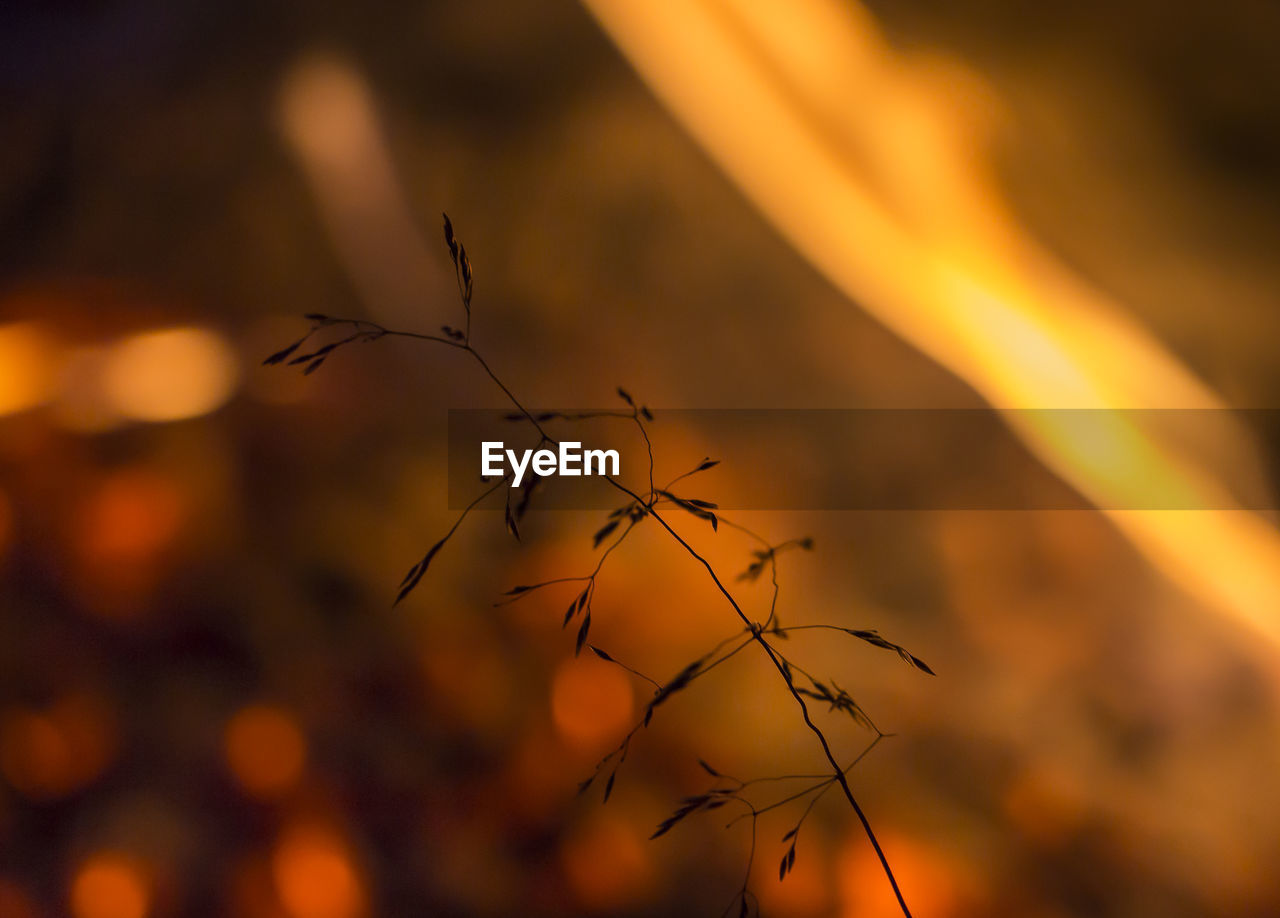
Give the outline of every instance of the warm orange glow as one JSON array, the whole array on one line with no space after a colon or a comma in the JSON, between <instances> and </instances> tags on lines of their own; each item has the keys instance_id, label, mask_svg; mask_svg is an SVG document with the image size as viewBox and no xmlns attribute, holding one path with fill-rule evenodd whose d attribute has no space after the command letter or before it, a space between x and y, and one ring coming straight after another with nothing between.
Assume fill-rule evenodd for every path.
<instances>
[{"instance_id":1,"label":"warm orange glow","mask_svg":"<svg viewBox=\"0 0 1280 918\"><path fill-rule=\"evenodd\" d=\"M608 912L615 911L652 891L653 867L650 858L650 848L634 821L604 812L593 817L564 842L561 851L562 861L568 881L579 902L588 909Z\"/></svg>"},{"instance_id":2,"label":"warm orange glow","mask_svg":"<svg viewBox=\"0 0 1280 918\"><path fill-rule=\"evenodd\" d=\"M880 838L913 914L941 918L982 913L981 896L974 877L960 862L921 840L880 832ZM897 903L873 851L862 836L854 836L837 856L839 915L849 918L900 914Z\"/></svg>"},{"instance_id":3,"label":"warm orange glow","mask_svg":"<svg viewBox=\"0 0 1280 918\"><path fill-rule=\"evenodd\" d=\"M617 667L586 655L563 662L554 675L551 694L552 715L557 730L564 739L576 746L593 747L615 740L629 727L634 715L634 701L630 677Z\"/></svg>"},{"instance_id":4,"label":"warm orange glow","mask_svg":"<svg viewBox=\"0 0 1280 918\"><path fill-rule=\"evenodd\" d=\"M98 776L114 756L116 742L111 714L101 703L88 696L69 696L43 710L20 708L9 709L0 720L0 768L9 784L28 797L35 799L52 799L67 795L85 786Z\"/></svg>"},{"instance_id":5,"label":"warm orange glow","mask_svg":"<svg viewBox=\"0 0 1280 918\"><path fill-rule=\"evenodd\" d=\"M306 741L300 727L286 710L267 705L251 705L237 712L228 724L225 733L225 752L228 766L238 783L251 795L261 797L274 797L294 786L302 773L306 758Z\"/></svg>"},{"instance_id":6,"label":"warm orange glow","mask_svg":"<svg viewBox=\"0 0 1280 918\"><path fill-rule=\"evenodd\" d=\"M201 416L218 408L230 397L235 386L238 370L236 357L224 339L212 331L196 328L177 328L137 334L116 345L108 355L103 370L103 391L110 409L124 417L144 421L170 421Z\"/></svg>"},{"instance_id":7,"label":"warm orange glow","mask_svg":"<svg viewBox=\"0 0 1280 918\"><path fill-rule=\"evenodd\" d=\"M107 478L98 488L84 510L81 546L85 558L103 565L133 565L150 560L173 540L179 532L184 512L183 496L172 483L153 473L142 470L126 470Z\"/></svg>"},{"instance_id":8,"label":"warm orange glow","mask_svg":"<svg viewBox=\"0 0 1280 918\"><path fill-rule=\"evenodd\" d=\"M186 499L171 481L147 470L132 469L115 473L104 480L84 504L78 524L77 542L81 595L85 610L109 619L130 620L143 615L147 607L144 601L154 587L167 551L180 534L187 514Z\"/></svg>"},{"instance_id":9,"label":"warm orange glow","mask_svg":"<svg viewBox=\"0 0 1280 918\"><path fill-rule=\"evenodd\" d=\"M273 859L273 875L277 892L282 905L293 918L355 918L366 913L366 897L362 881L352 861L349 847L341 837L331 830L318 826L298 826L286 832L277 844Z\"/></svg>"},{"instance_id":10,"label":"warm orange glow","mask_svg":"<svg viewBox=\"0 0 1280 918\"><path fill-rule=\"evenodd\" d=\"M0 325L0 417L38 406L51 395L56 369L55 347L50 337L36 323L25 322Z\"/></svg>"},{"instance_id":11,"label":"warm orange glow","mask_svg":"<svg viewBox=\"0 0 1280 918\"><path fill-rule=\"evenodd\" d=\"M136 859L120 852L104 851L93 855L83 862L77 871L71 888L71 911L75 918L144 918L149 913L151 904L151 884L144 866Z\"/></svg>"},{"instance_id":12,"label":"warm orange glow","mask_svg":"<svg viewBox=\"0 0 1280 918\"><path fill-rule=\"evenodd\" d=\"M834 283L894 331L962 378L997 408L1212 408L1223 403L1119 305L1071 274L1031 239L1004 202L986 146L993 96L955 61L912 59L893 50L864 8L842 0L686 0L662 5L635 0L585 0L588 6L664 102L778 229ZM1078 449L1060 416L1010 417L1011 424L1043 462L1100 507L1134 506L1153 485L1185 495L1201 510L1178 515L1157 511L1109 512L1116 524L1171 580L1280 644L1280 536L1256 514L1232 511L1218 477L1199 466L1173 438L1151 426L1116 431L1101 454Z\"/></svg>"}]
</instances>

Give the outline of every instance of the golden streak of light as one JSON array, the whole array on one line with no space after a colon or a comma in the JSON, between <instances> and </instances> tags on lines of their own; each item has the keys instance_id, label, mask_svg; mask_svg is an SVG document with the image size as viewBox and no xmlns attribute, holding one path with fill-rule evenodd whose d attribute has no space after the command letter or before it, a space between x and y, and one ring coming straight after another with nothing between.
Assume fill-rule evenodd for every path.
<instances>
[{"instance_id":1,"label":"golden streak of light","mask_svg":"<svg viewBox=\"0 0 1280 918\"><path fill-rule=\"evenodd\" d=\"M56 379L57 349L51 336L35 322L20 322L0 325L0 416L17 413L41 405L52 395Z\"/></svg>"},{"instance_id":2,"label":"golden streak of light","mask_svg":"<svg viewBox=\"0 0 1280 918\"><path fill-rule=\"evenodd\" d=\"M282 134L299 161L317 199L323 220L342 262L365 303L379 320L390 323L418 318L423 297L441 286L442 276L416 226L396 174L370 90L362 77L350 66L336 57L314 54L301 58L285 77L279 92L279 121Z\"/></svg>"},{"instance_id":3,"label":"golden streak of light","mask_svg":"<svg viewBox=\"0 0 1280 918\"><path fill-rule=\"evenodd\" d=\"M1075 277L1035 244L1002 202L984 144L993 97L956 63L905 58L887 45L866 10L843 0L682 0L662 5L632 0L583 0L658 96L783 235L838 287L902 337L959 376L998 409L1051 408L1220 408L1220 400L1116 303ZM1129 417L1116 416L1102 455L1081 449L1062 413L1005 413L1010 424L1040 460L1106 512L1151 562L1193 595L1280 644L1280 541L1274 528L1255 514L1235 509L1219 475L1204 470L1164 433ZM1153 483L1188 500L1189 512L1104 509L1138 505Z\"/></svg>"},{"instance_id":4,"label":"golden streak of light","mask_svg":"<svg viewBox=\"0 0 1280 918\"><path fill-rule=\"evenodd\" d=\"M233 393L238 378L238 363L235 353L221 336L207 329L195 328L172 328L141 333L125 339L111 349L102 371L103 390L108 407L119 415L133 420L159 422L195 418L211 412L226 402Z\"/></svg>"},{"instance_id":5,"label":"golden streak of light","mask_svg":"<svg viewBox=\"0 0 1280 918\"><path fill-rule=\"evenodd\" d=\"M73 880L70 899L71 911L74 918L144 918L150 913L152 895L151 880L144 864L128 854L112 851L101 851L90 856L80 865Z\"/></svg>"}]
</instances>

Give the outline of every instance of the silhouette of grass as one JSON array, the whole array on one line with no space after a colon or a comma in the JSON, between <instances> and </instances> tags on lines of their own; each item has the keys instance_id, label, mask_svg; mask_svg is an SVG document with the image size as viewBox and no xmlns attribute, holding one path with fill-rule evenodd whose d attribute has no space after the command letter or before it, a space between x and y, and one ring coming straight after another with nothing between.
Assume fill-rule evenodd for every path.
<instances>
[{"instance_id":1,"label":"silhouette of grass","mask_svg":"<svg viewBox=\"0 0 1280 918\"><path fill-rule=\"evenodd\" d=\"M804 727L814 735L831 770L824 774L791 774L740 780L697 760L713 781L707 792L686 798L651 834L655 840L687 818L733 804L743 809L726 827L750 817L751 843L743 883L722 914L729 915L736 905L740 918L747 917L756 901L747 884L757 851L757 819L764 813L806 800L794 827L783 836L779 875L783 880L795 865L800 831L816 802L837 786L857 817L905 916L911 915L887 857L848 782L847 774L889 734L882 732L848 692L831 678L817 679L780 648L793 632L822 629L839 632L895 654L912 667L931 675L934 671L914 654L874 632L821 623L783 626L777 615L779 556L791 550L813 550L813 540L807 537L775 543L723 516L714 502L675 493L674 486L720 463L709 457L661 487L655 487L653 445L647 426L654 414L621 386L616 390L626 409L609 411L532 413L510 390L471 342L471 308L474 284L472 265L446 214L443 230L466 319L462 330L442 324L439 335L389 329L372 321L310 314L311 328L303 337L263 360L267 365L303 366L304 375L316 371L332 354L346 345L392 337L415 339L466 352L516 409L507 419L530 425L540 437L535 449L560 444L543 426L551 422L615 416L636 424L648 454L647 491L636 491L609 475L602 476L627 501L613 510L592 537L593 549L604 548L590 573L511 587L498 601L498 605L520 601L551 587L568 583L579 585L563 616L563 628L576 621L575 654L588 647L597 657L652 685L654 690L639 721L578 787L583 794L604 774L603 802L607 802L635 738L651 721L660 706L745 649L754 646L767 657L796 704ZM638 526L652 519L705 573L739 621L739 629L664 681L651 677L590 642L592 606L601 569ZM750 619L713 565L680 534L666 516L674 510L709 524L717 534L722 525L743 533L758 545L737 581L755 582L767 571L773 589L767 618L762 623ZM871 742L846 765L838 762L826 733L811 717L810 701L847 715L855 726L874 733ZM419 586L433 561L473 510L513 478L510 472L488 485L458 516L448 531L410 568L400 583L394 604L402 602ZM504 527L519 541L519 527L540 479L535 475L512 506L512 487L505 492ZM755 803L745 792L771 784L800 783L804 785L766 803ZM298 354L309 341L328 339L313 350Z\"/></svg>"}]
</instances>

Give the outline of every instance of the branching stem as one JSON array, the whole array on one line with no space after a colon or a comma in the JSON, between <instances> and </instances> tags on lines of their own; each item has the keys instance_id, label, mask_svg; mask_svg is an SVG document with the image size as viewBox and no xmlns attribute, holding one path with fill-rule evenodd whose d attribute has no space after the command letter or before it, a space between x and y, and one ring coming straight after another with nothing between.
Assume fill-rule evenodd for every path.
<instances>
[{"instance_id":1,"label":"branching stem","mask_svg":"<svg viewBox=\"0 0 1280 918\"><path fill-rule=\"evenodd\" d=\"M587 581L580 608L588 605L598 575L607 557L625 540L642 517L652 517L695 563L699 564L742 624L743 630L725 640L687 672L684 685L730 659L751 643L757 645L775 668L800 711L804 724L817 740L831 773L820 781L759 810L736 793L748 785L741 781L730 797L746 804L752 819L751 858L755 852L755 820L762 813L809 794L815 794L801 818L801 823L824 792L836 783L858 819L891 886L903 916L911 915L892 869L868 819L850 787L846 773L886 735L875 729L876 738L849 766L841 767L823 730L814 721L804 696L817 697L812 690L795 685L793 672L799 672L816 685L816 680L792 663L768 640L770 635L785 636L786 632L826 627L845 631L834 626L804 625L783 629L775 624L778 589L776 555L785 548L809 545L805 540L795 540L775 546L747 528L727 520L722 521L754 539L766 548L756 556L769 564L773 591L768 616L763 624L752 621L713 567L657 510L658 503L685 504L671 497L669 487L693 472L676 477L664 490L654 487L652 445L642 417L649 418L648 408L638 408L628 394L618 391L629 404L631 412L588 412L563 417L613 416L631 418L638 427L648 452L648 494L641 495L612 476L604 476L610 485L631 500L638 509L620 535L608 546L590 575L545 581L532 587L519 587L511 602L552 583ZM434 343L467 353L539 435L542 443L559 444L497 374L470 341L470 263L457 277L466 313L465 332L444 328L447 337L389 329L368 320L313 316L313 332L324 326L349 326L352 334L324 350L324 354L355 340L373 341L386 337L398 337ZM616 755L613 774L625 759L633 736L648 720L648 715L626 735L622 743L597 766L596 775ZM505 476L464 509L444 539L448 539L474 507L508 481ZM641 672L619 663L625 669L653 684L661 695L664 687ZM729 643L739 636L742 640L727 653L715 656ZM285 359L293 348L267 359L274 363ZM452 230L446 219L446 237L454 251ZM747 893L745 882L737 900L745 904ZM455 270L460 272L458 251L454 252ZM418 580L414 579L407 589L402 588L401 599ZM416 574L420 578L430 553ZM713 524L722 520L711 516Z\"/></svg>"}]
</instances>

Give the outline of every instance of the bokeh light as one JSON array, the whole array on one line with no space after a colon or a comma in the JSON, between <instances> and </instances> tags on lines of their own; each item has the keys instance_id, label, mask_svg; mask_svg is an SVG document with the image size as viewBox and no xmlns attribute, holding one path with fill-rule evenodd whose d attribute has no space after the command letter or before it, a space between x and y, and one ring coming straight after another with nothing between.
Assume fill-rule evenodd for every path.
<instances>
[{"instance_id":1,"label":"bokeh light","mask_svg":"<svg viewBox=\"0 0 1280 918\"><path fill-rule=\"evenodd\" d=\"M13 707L0 714L0 770L10 785L31 799L42 800L59 798L85 787L96 778L111 761L116 752L115 717L100 699L76 693L43 708Z\"/></svg>"},{"instance_id":2,"label":"bokeh light","mask_svg":"<svg viewBox=\"0 0 1280 918\"><path fill-rule=\"evenodd\" d=\"M985 913L979 887L967 866L959 861L943 847L899 833L882 833L879 838L894 867L895 874L903 889L911 891L911 907L914 913L942 918L952 918ZM869 915L891 915L898 909L892 891L884 879L878 860L862 835L853 835L836 857L837 884L841 918L858 918Z\"/></svg>"},{"instance_id":3,"label":"bokeh light","mask_svg":"<svg viewBox=\"0 0 1280 918\"><path fill-rule=\"evenodd\" d=\"M124 417L141 421L173 421L201 416L218 408L232 395L238 376L237 358L228 343L217 333L201 328L174 328L137 334L117 344L108 355L103 372L103 388L110 407Z\"/></svg>"},{"instance_id":4,"label":"bokeh light","mask_svg":"<svg viewBox=\"0 0 1280 918\"><path fill-rule=\"evenodd\" d=\"M129 469L107 477L92 496L84 512L82 543L84 555L102 565L132 565L146 561L166 546L178 534L183 514L183 498L175 485L160 475L141 469Z\"/></svg>"},{"instance_id":5,"label":"bokeh light","mask_svg":"<svg viewBox=\"0 0 1280 918\"><path fill-rule=\"evenodd\" d=\"M591 656L584 655L564 661L556 670L551 687L551 709L556 730L571 745L588 748L596 747L618 739L632 723L634 703L631 677L617 667Z\"/></svg>"},{"instance_id":6,"label":"bokeh light","mask_svg":"<svg viewBox=\"0 0 1280 918\"><path fill-rule=\"evenodd\" d=\"M37 322L19 322L0 325L0 416L16 413L39 405L51 396L57 373L57 358L55 344L49 332Z\"/></svg>"},{"instance_id":7,"label":"bokeh light","mask_svg":"<svg viewBox=\"0 0 1280 918\"><path fill-rule=\"evenodd\" d=\"M71 886L70 909L73 918L146 918L150 914L153 894L148 871L142 862L127 853L107 850L94 853L82 862L76 872Z\"/></svg>"},{"instance_id":8,"label":"bokeh light","mask_svg":"<svg viewBox=\"0 0 1280 918\"><path fill-rule=\"evenodd\" d=\"M367 903L363 881L352 859L352 853L344 838L331 828L316 824L301 824L287 828L278 841L273 855L272 868L275 885L281 903L292 918L358 918L366 913Z\"/></svg>"},{"instance_id":9,"label":"bokeh light","mask_svg":"<svg viewBox=\"0 0 1280 918\"><path fill-rule=\"evenodd\" d=\"M241 787L252 796L267 798L274 797L293 787L302 775L307 753L306 739L295 718L283 708L264 704L257 704L241 708L226 725L224 744L228 768Z\"/></svg>"},{"instance_id":10,"label":"bokeh light","mask_svg":"<svg viewBox=\"0 0 1280 918\"><path fill-rule=\"evenodd\" d=\"M145 601L161 573L166 553L181 533L188 514L188 500L172 479L146 468L127 468L106 475L85 501L78 520L77 552L81 587L87 608L104 617L125 620L140 618L146 611Z\"/></svg>"}]
</instances>

